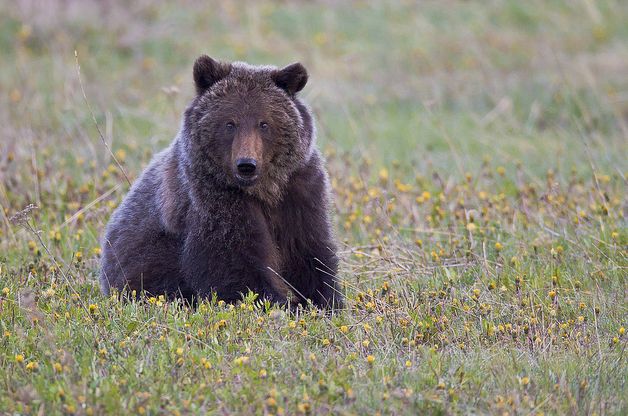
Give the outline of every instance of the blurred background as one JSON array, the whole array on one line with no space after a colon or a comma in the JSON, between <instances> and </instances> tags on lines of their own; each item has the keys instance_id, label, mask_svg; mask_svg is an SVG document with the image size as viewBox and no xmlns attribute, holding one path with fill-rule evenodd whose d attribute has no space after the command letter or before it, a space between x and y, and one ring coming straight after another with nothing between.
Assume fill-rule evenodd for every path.
<instances>
[{"instance_id":1,"label":"blurred background","mask_svg":"<svg viewBox=\"0 0 628 416\"><path fill-rule=\"evenodd\" d=\"M102 134L114 152L118 152L132 179L155 151L167 145L177 132L183 111L193 95L192 63L202 52L218 59L279 66L300 60L310 71L310 81L302 95L318 116L319 142L328 155L342 153L378 167L401 166L400 175L407 177L435 172L460 176L490 159L510 170L517 165L533 179L553 168L559 176L572 170L587 172L599 165L624 175L628 113L628 5L621 0L527 1L255 1L185 2L50 0L0 1L0 165L2 206L17 209L40 198L43 191L55 194L64 187L58 172L83 183L98 180L112 160L102 144L80 88L75 54L77 50L85 93Z\"/></svg>"}]
</instances>

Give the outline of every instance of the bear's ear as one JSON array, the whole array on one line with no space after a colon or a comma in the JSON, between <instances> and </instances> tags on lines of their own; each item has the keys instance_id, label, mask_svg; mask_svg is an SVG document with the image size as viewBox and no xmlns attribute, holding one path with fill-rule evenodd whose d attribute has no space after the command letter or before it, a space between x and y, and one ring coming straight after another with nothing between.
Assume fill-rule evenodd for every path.
<instances>
[{"instance_id":1,"label":"bear's ear","mask_svg":"<svg viewBox=\"0 0 628 416\"><path fill-rule=\"evenodd\" d=\"M297 62L277 70L272 73L272 78L276 85L286 91L288 94L293 95L303 89L307 82L308 78L308 72L302 64Z\"/></svg>"},{"instance_id":2,"label":"bear's ear","mask_svg":"<svg viewBox=\"0 0 628 416\"><path fill-rule=\"evenodd\" d=\"M194 64L193 73L197 94L200 95L218 81L226 77L231 72L231 65L227 63L219 62L206 55L201 55Z\"/></svg>"}]
</instances>

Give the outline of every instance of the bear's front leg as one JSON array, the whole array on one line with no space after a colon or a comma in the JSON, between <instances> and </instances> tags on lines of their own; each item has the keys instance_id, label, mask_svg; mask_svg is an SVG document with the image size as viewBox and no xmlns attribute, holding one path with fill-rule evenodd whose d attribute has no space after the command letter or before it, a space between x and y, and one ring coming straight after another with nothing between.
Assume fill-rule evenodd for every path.
<instances>
[{"instance_id":1,"label":"bear's front leg","mask_svg":"<svg viewBox=\"0 0 628 416\"><path fill-rule=\"evenodd\" d=\"M276 234L284 258L283 274L295 288L298 296L311 300L315 306L325 309L341 309L343 305L343 297L338 284L338 258L336 254L336 246L325 205L303 204L293 197L282 213L281 223L291 226L277 227Z\"/></svg>"},{"instance_id":2,"label":"bear's front leg","mask_svg":"<svg viewBox=\"0 0 628 416\"><path fill-rule=\"evenodd\" d=\"M315 272L318 276L319 285L315 290L312 300L318 307L336 310L342 309L344 305L342 293L338 284L337 272L338 270L338 259L335 253L328 247L319 250L318 253L312 256L311 261Z\"/></svg>"},{"instance_id":3,"label":"bear's front leg","mask_svg":"<svg viewBox=\"0 0 628 416\"><path fill-rule=\"evenodd\" d=\"M298 251L292 254L286 268L286 274L294 284L300 295L312 301L315 306L324 309L341 309L343 305L343 297L337 280L338 260L332 240L323 239L318 242L299 247Z\"/></svg>"},{"instance_id":4,"label":"bear's front leg","mask_svg":"<svg viewBox=\"0 0 628 416\"><path fill-rule=\"evenodd\" d=\"M274 221L274 231L281 250L284 262L283 273L300 295L310 300L318 307L325 309L341 309L343 305L343 298L337 279L338 265L337 249L330 214L329 185L324 171L321 166L320 158L316 152L307 166L293 176L290 189L286 192L284 200L278 210L277 216Z\"/></svg>"}]
</instances>

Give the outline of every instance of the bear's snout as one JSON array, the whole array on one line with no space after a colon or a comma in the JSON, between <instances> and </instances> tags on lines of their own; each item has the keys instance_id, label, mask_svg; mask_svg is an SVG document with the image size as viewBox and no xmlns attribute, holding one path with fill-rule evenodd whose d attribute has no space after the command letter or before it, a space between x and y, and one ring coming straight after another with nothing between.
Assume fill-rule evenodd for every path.
<instances>
[{"instance_id":1,"label":"bear's snout","mask_svg":"<svg viewBox=\"0 0 628 416\"><path fill-rule=\"evenodd\" d=\"M245 133L236 135L232 145L232 153L231 160L233 172L236 179L240 186L252 186L257 180L260 174L262 161L263 150L263 146L261 138L258 134L248 134Z\"/></svg>"},{"instance_id":2,"label":"bear's snout","mask_svg":"<svg viewBox=\"0 0 628 416\"><path fill-rule=\"evenodd\" d=\"M252 185L257 177L257 160L249 158L241 158L236 161L236 175L241 184L247 186Z\"/></svg>"}]
</instances>

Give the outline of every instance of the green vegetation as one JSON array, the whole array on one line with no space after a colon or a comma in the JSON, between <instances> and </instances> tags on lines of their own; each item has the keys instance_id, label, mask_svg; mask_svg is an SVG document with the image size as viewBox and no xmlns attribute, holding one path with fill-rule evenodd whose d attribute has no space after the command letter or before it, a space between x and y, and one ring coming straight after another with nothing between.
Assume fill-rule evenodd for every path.
<instances>
[{"instance_id":1,"label":"green vegetation","mask_svg":"<svg viewBox=\"0 0 628 416\"><path fill-rule=\"evenodd\" d=\"M228 1L213 5L146 2L66 2L56 5L22 1L0 3L0 205L0 413L5 414L393 414L627 414L627 299L626 156L628 152L628 5L618 0L585 1L385 2L308 2ZM193 95L191 65L202 52L218 58L281 65L300 59L312 74L303 95L317 114L319 142L327 155L336 197L336 216L348 308L330 317L310 308L291 315L276 308L266 312L251 293L237 306L207 301L194 310L153 298L129 304L101 296L97 283L99 235L129 186L102 143L79 84L74 50L78 53L84 89L100 131L131 179L177 132L182 111Z\"/></svg>"}]
</instances>

